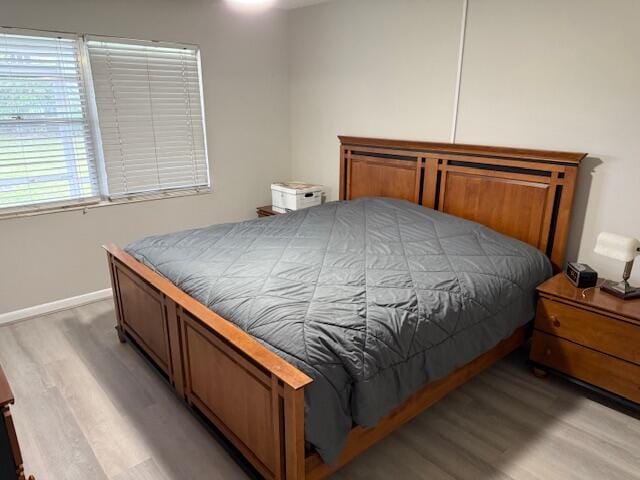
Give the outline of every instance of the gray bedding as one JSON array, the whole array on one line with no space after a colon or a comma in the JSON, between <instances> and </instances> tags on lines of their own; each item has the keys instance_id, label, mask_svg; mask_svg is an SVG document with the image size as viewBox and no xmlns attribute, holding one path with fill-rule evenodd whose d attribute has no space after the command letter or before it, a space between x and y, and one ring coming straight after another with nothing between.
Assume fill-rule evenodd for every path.
<instances>
[{"instance_id":1,"label":"gray bedding","mask_svg":"<svg viewBox=\"0 0 640 480\"><path fill-rule=\"evenodd\" d=\"M243 329L314 379L306 394L306 437L327 463L335 463L353 423L373 427L379 419L426 383L438 379L485 352L534 317L534 288L553 273L548 259L536 249L480 225L410 203L392 199L372 198L343 202L334 202L285 215L146 238L127 246L128 252L220 315Z\"/></svg>"}]
</instances>

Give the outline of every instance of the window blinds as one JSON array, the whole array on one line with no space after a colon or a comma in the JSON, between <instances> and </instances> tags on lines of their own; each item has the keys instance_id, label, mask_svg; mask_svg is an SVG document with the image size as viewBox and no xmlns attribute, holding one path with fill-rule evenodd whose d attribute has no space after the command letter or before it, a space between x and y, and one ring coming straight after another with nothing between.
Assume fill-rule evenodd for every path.
<instances>
[{"instance_id":1,"label":"window blinds","mask_svg":"<svg viewBox=\"0 0 640 480\"><path fill-rule=\"evenodd\" d=\"M101 136L108 193L112 197L176 189L209 187L209 177L199 71L199 54L195 48L178 48L146 43L125 43L111 39L88 37L87 41Z\"/></svg>"},{"instance_id":2,"label":"window blinds","mask_svg":"<svg viewBox=\"0 0 640 480\"><path fill-rule=\"evenodd\" d=\"M97 196L97 186L91 130L87 117L78 39L40 36L28 36L0 33L0 208L23 207L27 205L84 199Z\"/></svg>"}]
</instances>

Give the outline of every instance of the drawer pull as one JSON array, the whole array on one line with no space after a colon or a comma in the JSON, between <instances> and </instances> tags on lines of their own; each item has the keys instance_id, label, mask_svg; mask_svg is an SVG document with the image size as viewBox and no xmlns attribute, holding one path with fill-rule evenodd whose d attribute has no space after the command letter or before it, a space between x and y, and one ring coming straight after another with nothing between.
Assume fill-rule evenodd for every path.
<instances>
[{"instance_id":1,"label":"drawer pull","mask_svg":"<svg viewBox=\"0 0 640 480\"><path fill-rule=\"evenodd\" d=\"M557 316L553 315L549 318L551 318L554 327L560 327L561 325L561 324Z\"/></svg>"},{"instance_id":2,"label":"drawer pull","mask_svg":"<svg viewBox=\"0 0 640 480\"><path fill-rule=\"evenodd\" d=\"M550 356L551 354L552 353L550 348L546 348L545 350L545 354L546 356Z\"/></svg>"}]
</instances>

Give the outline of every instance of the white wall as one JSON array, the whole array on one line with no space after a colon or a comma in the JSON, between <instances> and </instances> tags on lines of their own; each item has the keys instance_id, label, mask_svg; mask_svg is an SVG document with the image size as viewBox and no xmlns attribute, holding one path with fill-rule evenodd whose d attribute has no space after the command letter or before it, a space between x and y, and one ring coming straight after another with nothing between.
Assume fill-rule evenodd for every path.
<instances>
[{"instance_id":1,"label":"white wall","mask_svg":"<svg viewBox=\"0 0 640 480\"><path fill-rule=\"evenodd\" d=\"M461 91L457 142L572 150L590 152L591 157L584 162L579 181L568 259L587 262L606 276L619 278L623 265L591 253L599 231L612 231L640 238L640 1L628 0L469 0L468 24ZM338 134L448 141L451 122L462 0L441 1L429 0L340 0L307 8L290 14L291 135L292 171L297 179L328 184L332 200L337 197L338 171ZM640 266L632 279L640 285Z\"/></svg>"},{"instance_id":2,"label":"white wall","mask_svg":"<svg viewBox=\"0 0 640 480\"><path fill-rule=\"evenodd\" d=\"M451 127L460 29L461 0L338 0L332 2L295 10L290 13L290 53L291 153L293 178L316 182L327 186L329 200L338 197L339 134L447 141Z\"/></svg>"},{"instance_id":3,"label":"white wall","mask_svg":"<svg viewBox=\"0 0 640 480\"><path fill-rule=\"evenodd\" d=\"M11 311L108 287L108 275L101 244L111 241L123 245L142 236L215 223L245 219L255 215L255 206L269 203L269 183L289 176L288 134L287 45L286 13L281 11L253 14L232 12L220 2L207 0L0 0L0 25L78 32L200 44L201 48L209 155L212 164L214 190L212 194L92 209L85 214L78 212L59 213L0 221L0 313Z\"/></svg>"},{"instance_id":4,"label":"white wall","mask_svg":"<svg viewBox=\"0 0 640 480\"><path fill-rule=\"evenodd\" d=\"M588 263L606 276L620 279L623 265L592 253L598 232L610 231L640 238L640 85L640 2L632 0L470 0L469 18L461 94L458 142L513 145L589 152L591 156L582 165L568 257ZM634 281L640 285L640 268L636 268Z\"/></svg>"}]
</instances>

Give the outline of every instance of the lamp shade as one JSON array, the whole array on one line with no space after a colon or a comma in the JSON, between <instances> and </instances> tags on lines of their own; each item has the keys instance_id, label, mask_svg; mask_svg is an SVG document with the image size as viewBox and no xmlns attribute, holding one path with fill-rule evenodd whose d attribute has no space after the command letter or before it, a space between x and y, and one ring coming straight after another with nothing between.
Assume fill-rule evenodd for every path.
<instances>
[{"instance_id":1,"label":"lamp shade","mask_svg":"<svg viewBox=\"0 0 640 480\"><path fill-rule=\"evenodd\" d=\"M598 237L594 251L598 254L617 260L625 262L629 262L635 259L640 253L640 241L637 239L612 233L603 232Z\"/></svg>"}]
</instances>

